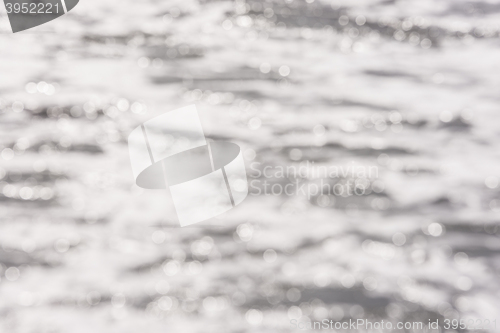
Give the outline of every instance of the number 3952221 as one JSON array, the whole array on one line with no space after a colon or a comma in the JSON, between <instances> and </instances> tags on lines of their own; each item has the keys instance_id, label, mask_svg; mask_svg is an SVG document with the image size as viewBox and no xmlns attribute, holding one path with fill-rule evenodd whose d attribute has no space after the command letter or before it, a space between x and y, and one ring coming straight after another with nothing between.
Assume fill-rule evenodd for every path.
<instances>
[{"instance_id":1,"label":"number 3952221","mask_svg":"<svg viewBox=\"0 0 500 333\"><path fill-rule=\"evenodd\" d=\"M59 4L45 3L6 3L6 9L8 14L14 13L16 14L20 13L37 15L35 14L57 14L62 13L62 8L60 8Z\"/></svg>"}]
</instances>

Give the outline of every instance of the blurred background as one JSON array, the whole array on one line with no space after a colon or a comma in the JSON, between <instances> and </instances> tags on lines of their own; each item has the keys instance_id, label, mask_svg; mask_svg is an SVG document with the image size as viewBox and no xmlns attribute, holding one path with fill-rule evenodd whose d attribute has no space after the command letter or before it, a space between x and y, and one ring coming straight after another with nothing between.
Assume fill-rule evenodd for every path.
<instances>
[{"instance_id":1,"label":"blurred background","mask_svg":"<svg viewBox=\"0 0 500 333\"><path fill-rule=\"evenodd\" d=\"M491 327L484 332L500 331L500 289L499 196L500 125L498 121L500 56L499 31L500 5L494 1L432 0L359 0L181 1L81 0L77 7L59 19L27 31L12 35L3 5L0 24L0 331L9 333L106 332L292 332L290 320L306 321L363 319L398 322L455 319L497 319L497 329ZM268 181L272 184L356 183L364 195L338 195L324 190L313 195L274 195L253 189L244 203L216 219L181 229L167 192L141 189L134 184L127 148L127 137L131 130L152 117L192 103L197 105L207 138L234 142L242 147L250 181ZM307 162L329 167L356 165L376 168L376 175L346 175L325 179L301 175L265 178L260 172L266 167L297 166ZM440 332L468 331L439 328Z\"/></svg>"}]
</instances>

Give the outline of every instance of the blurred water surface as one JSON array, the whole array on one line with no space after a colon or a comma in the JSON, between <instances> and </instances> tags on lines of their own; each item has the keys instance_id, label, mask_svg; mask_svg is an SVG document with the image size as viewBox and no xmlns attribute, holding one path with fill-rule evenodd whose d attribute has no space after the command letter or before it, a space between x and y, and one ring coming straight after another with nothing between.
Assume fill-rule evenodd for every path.
<instances>
[{"instance_id":1,"label":"blurred water surface","mask_svg":"<svg viewBox=\"0 0 500 333\"><path fill-rule=\"evenodd\" d=\"M499 24L500 6L494 1L421 0L407 1L107 1L83 0L72 12L50 23L22 33L10 34L4 12L0 18L0 206L0 326L2 332L290 332L290 319L304 321L364 319L400 321L423 321L448 318L497 318L499 309L500 254L499 231L500 124L498 118L500 72ZM376 166L377 173L366 178L339 177L327 180L332 184L356 181L364 190L364 195L341 196L323 191L322 195L258 195L256 188L242 205L213 221L181 229L167 193L135 187L125 142L129 132L144 120L191 103L197 104L207 138L237 142L243 149L250 181L264 182L263 168L313 162L319 166ZM319 179L298 177L291 179L272 177L271 184L316 184Z\"/></svg>"}]
</instances>

